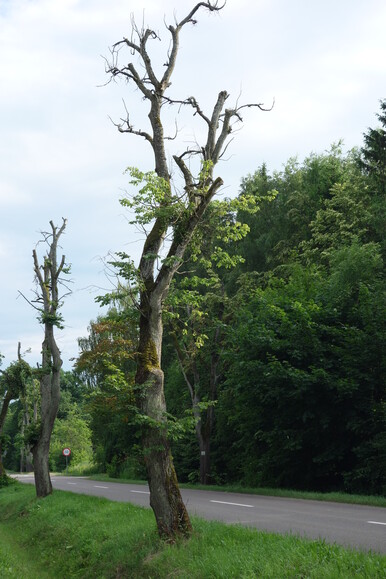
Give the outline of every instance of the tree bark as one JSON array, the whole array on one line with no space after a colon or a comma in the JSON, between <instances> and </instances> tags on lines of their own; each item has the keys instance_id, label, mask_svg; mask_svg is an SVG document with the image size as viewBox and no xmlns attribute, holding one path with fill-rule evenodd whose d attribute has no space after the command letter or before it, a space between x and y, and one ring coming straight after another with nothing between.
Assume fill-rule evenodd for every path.
<instances>
[{"instance_id":1,"label":"tree bark","mask_svg":"<svg viewBox=\"0 0 386 579\"><path fill-rule=\"evenodd\" d=\"M52 493L52 485L50 476L49 461L50 440L55 420L59 406L60 396L60 374L61 360L58 368L50 374L43 376L40 383L41 395L41 421L39 435L38 439L32 448L34 475L37 498L43 498Z\"/></svg>"},{"instance_id":2,"label":"tree bark","mask_svg":"<svg viewBox=\"0 0 386 579\"><path fill-rule=\"evenodd\" d=\"M181 496L171 453L167 430L166 407L164 392L164 374L160 367L163 326L162 325L162 310L161 301L153 299L150 306L148 293L143 291L141 299L141 309L139 351L136 379L136 383L139 387L139 392L137 396L138 405L145 420L143 427L142 442L143 451L150 491L150 503L156 519L158 530L160 535L170 541L174 541L177 535L187 536L191 533L192 529L188 514Z\"/></svg>"}]
</instances>

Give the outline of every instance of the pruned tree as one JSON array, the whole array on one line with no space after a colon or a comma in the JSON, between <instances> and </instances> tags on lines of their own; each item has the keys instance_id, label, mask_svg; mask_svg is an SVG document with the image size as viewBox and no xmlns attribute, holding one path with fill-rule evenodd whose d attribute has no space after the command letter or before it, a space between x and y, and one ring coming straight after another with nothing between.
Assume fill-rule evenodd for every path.
<instances>
[{"instance_id":1,"label":"pruned tree","mask_svg":"<svg viewBox=\"0 0 386 579\"><path fill-rule=\"evenodd\" d=\"M172 279L182 263L185 253L208 206L223 184L223 179L214 176L214 170L225 151L234 123L241 121L242 109L254 106L266 111L261 104L247 104L226 108L229 96L225 89L219 93L211 113L205 114L195 97L180 99L170 98L168 94L179 48L180 33L186 25L196 23L195 17L200 9L218 13L225 5L216 1L198 2L183 19L167 26L170 42L165 65L158 75L148 49L151 41L159 38L157 32L148 28L138 28L133 18L131 38L124 38L113 45L106 69L111 79L123 79L135 86L149 106L148 116L151 127L147 130L136 129L128 116L116 125L119 131L144 138L151 147L155 164L155 173L141 173L135 169L131 171L134 185L144 184L133 200L122 200L122 204L134 208L136 215L135 223L147 228L136 281L139 288L140 332L136 374L137 398L144 424L142 440L150 490L150 502L156 517L159 533L171 541L178 535L190 535L191 523L181 497L168 441L163 372L161 368L161 354L163 330L162 312ZM183 180L183 187L179 187L172 179L167 161L165 128L163 122L163 110L166 105L188 106L206 128L206 142L201 146L190 148L172 156ZM125 274L124 262L128 263L128 255L121 253L118 268ZM201 160L200 170L193 171L193 157ZM126 48L129 53L129 63L120 64ZM125 276L129 279L133 272L128 265Z\"/></svg>"},{"instance_id":2,"label":"pruned tree","mask_svg":"<svg viewBox=\"0 0 386 579\"><path fill-rule=\"evenodd\" d=\"M66 228L67 220L63 219L61 227L57 227L50 221L51 231L43 234L43 241L48 247L41 264L36 249L33 250L33 262L37 289L35 299L30 302L39 313L38 320L44 325L44 340L42 344L42 363L36 372L40 383L40 419L30 433L30 441L32 448L36 493L38 497L44 497L52 493L52 485L49 470L49 450L51 435L59 406L60 394L60 371L62 364L60 352L56 342L54 328L63 329L63 319L59 311L63 303L63 299L69 292L64 276L69 273L69 268L66 264L65 255L58 263L57 254L59 240ZM65 289L65 294L61 296L60 291L61 284Z\"/></svg>"}]
</instances>

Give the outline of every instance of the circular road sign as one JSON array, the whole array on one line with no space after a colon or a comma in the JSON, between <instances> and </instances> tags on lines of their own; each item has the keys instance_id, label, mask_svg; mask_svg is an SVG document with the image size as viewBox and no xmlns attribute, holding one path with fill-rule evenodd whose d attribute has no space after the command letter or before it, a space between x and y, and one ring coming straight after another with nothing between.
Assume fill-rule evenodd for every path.
<instances>
[{"instance_id":1,"label":"circular road sign","mask_svg":"<svg viewBox=\"0 0 386 579\"><path fill-rule=\"evenodd\" d=\"M71 453L71 449L69 448L64 448L62 452L64 456L69 456Z\"/></svg>"}]
</instances>

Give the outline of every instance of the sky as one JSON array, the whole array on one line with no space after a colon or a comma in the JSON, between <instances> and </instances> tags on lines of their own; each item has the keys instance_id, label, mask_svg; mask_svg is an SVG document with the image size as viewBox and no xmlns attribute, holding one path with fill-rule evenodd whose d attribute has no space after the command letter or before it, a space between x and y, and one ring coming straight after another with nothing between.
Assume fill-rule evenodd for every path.
<instances>
[{"instance_id":1,"label":"sky","mask_svg":"<svg viewBox=\"0 0 386 579\"><path fill-rule=\"evenodd\" d=\"M36 318L36 312L20 294L33 299L34 282L32 252L52 219L59 226L64 216L69 222L59 250L72 265L72 294L65 299L62 311L66 327L56 335L66 370L78 354L77 338L87 335L87 325L102 312L94 298L112 288L104 263L107 255L123 250L137 261L143 240L118 201L129 189L126 167L135 165L145 172L154 168L151 150L142 138L118 133L114 125L129 109L131 121L137 128L146 129L146 106L137 90L122 82L108 82L104 64L113 43L131 35L131 17L158 32L161 39L153 42L152 55L161 72L170 36L164 24L183 19L195 3L185 0L0 0L0 322L0 351L5 357L2 368L17 358L17 345L20 340L26 360L33 365L39 362L43 330ZM243 122L217 172L225 182L221 195L237 196L241 179L256 170L264 161L270 171L281 170L288 159L297 155L300 162L312 152L322 153L342 138L346 149L361 145L363 133L376 125L380 99L386 98L386 3L382 0L228 0L221 13L198 12L196 25L183 28L179 56L170 91L172 98L181 99L194 95L204 110L209 112L220 90L228 90L230 104L255 102L275 105L271 113L248 108L243 116ZM178 119L178 139L169 142L169 159L189 143L200 141L202 127L197 118L185 113ZM170 109L165 116L166 131L174 134L175 121ZM123 62L132 56L122 53Z\"/></svg>"}]
</instances>

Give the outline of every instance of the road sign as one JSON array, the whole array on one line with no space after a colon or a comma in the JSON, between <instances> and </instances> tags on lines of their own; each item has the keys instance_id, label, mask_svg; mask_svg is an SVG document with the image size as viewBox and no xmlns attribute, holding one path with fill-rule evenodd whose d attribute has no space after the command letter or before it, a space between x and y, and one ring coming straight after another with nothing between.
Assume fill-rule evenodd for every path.
<instances>
[{"instance_id":1,"label":"road sign","mask_svg":"<svg viewBox=\"0 0 386 579\"><path fill-rule=\"evenodd\" d=\"M63 455L67 457L71 454L71 449L69 448L64 448L62 452Z\"/></svg>"}]
</instances>

